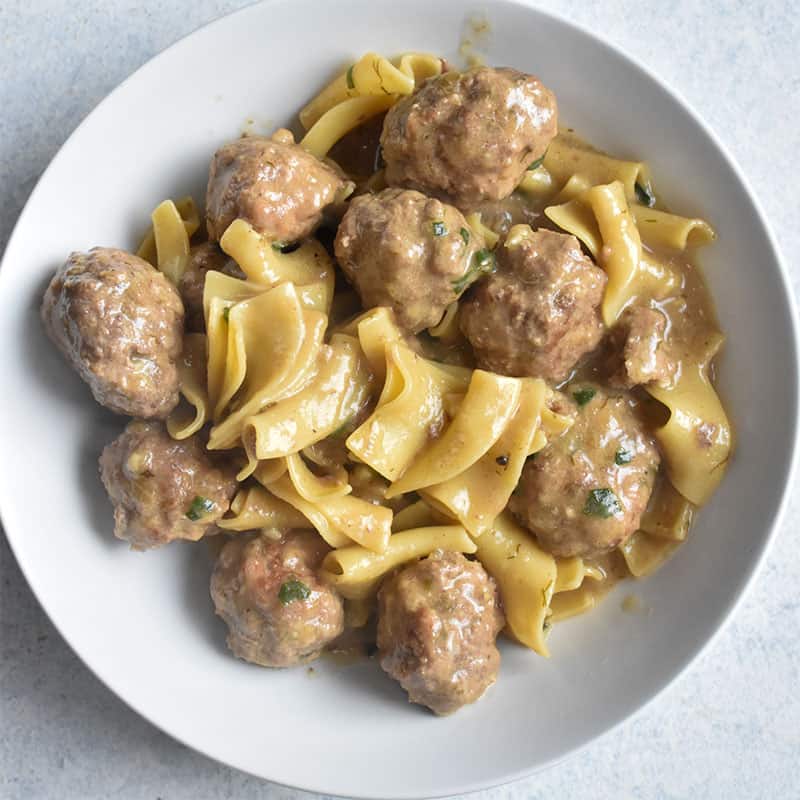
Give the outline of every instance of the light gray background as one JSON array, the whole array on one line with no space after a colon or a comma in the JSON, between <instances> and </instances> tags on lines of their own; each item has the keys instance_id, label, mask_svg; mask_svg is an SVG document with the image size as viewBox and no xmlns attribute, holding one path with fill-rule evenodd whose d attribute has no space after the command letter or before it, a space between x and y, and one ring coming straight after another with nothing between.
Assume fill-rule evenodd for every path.
<instances>
[{"instance_id":1,"label":"light gray background","mask_svg":"<svg viewBox=\"0 0 800 800\"><path fill-rule=\"evenodd\" d=\"M792 798L800 796L800 650L798 646L800 566L796 528L800 499L795 499L762 573L734 620L690 672L642 714L565 763L518 784L476 795L481 800L536 798ZM190 751L150 726L101 685L73 654L38 607L0 533L0 799L7 800L122 798L126 800L204 800L208 798L313 798L228 769ZM640 0L550 0L538 3L600 32L658 73L682 93L722 137L748 175L774 227L797 289L800 282L796 254L800 249L800 199L796 191L800 162L800 21L792 0L644 3ZM4 0L0 5L0 251L4 247L14 223L37 178L68 135L101 98L142 63L181 36L221 14L247 4L244 0L190 0L146 3L67 0Z\"/></svg>"}]
</instances>

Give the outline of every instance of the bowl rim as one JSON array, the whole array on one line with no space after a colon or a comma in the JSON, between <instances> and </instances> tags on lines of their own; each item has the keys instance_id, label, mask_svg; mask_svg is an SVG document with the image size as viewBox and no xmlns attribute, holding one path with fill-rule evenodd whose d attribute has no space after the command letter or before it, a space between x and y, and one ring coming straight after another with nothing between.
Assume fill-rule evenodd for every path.
<instances>
[{"instance_id":1,"label":"bowl rim","mask_svg":"<svg viewBox=\"0 0 800 800\"><path fill-rule=\"evenodd\" d=\"M780 499L762 528L767 533L762 539L759 552L742 577L742 588L731 600L718 619L712 633L693 653L636 708L556 757L535 766L504 775L500 780L490 779L468 785L456 785L450 792L427 795L432 798L444 798L507 785L556 766L640 715L661 697L705 655L728 625L753 586L771 550L784 520L790 496L790 488L797 475L800 458L800 325L797 305L786 262L761 202L740 165L716 133L679 91L640 60L636 60L604 35L570 19L562 13L542 8L532 0L492 0L491 7L505 6L532 12L588 38L610 55L621 60L627 68L642 73L679 106L705 135L722 157L726 167L739 183L770 246L789 313L791 337L791 354L794 368L793 413L790 420L790 455L784 471ZM4 494L4 481L0 480L0 520L6 535L6 540L20 570L37 601L58 633L81 662L99 681L130 709L179 743L217 763L279 786L336 797L346 796L334 794L310 780L303 785L264 778L245 767L222 760L197 743L174 731L171 723L159 720L155 711L145 710L116 690L112 676L100 674L59 626L47 603L43 601L32 571L14 545L16 525L8 526L10 500ZM21 228L54 164L82 129L119 93L165 54L174 50L199 32L213 27L232 17L254 12L257 8L284 3L289 0L257 0L257 2L227 12L192 29L146 60L101 99L84 117L59 147L38 179L17 218L0 259L0 292L10 268L6 262ZM400 800L421 797L413 793L396 792L380 796ZM461 7L466 15L471 10L463 0L445 0L449 5ZM372 795L354 794L347 797L369 800Z\"/></svg>"}]
</instances>

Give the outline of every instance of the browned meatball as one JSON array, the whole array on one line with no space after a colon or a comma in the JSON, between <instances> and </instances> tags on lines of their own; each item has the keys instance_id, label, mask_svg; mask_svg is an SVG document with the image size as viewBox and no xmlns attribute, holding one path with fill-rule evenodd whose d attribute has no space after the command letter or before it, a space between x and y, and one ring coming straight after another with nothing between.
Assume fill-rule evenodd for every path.
<instances>
[{"instance_id":1,"label":"browned meatball","mask_svg":"<svg viewBox=\"0 0 800 800\"><path fill-rule=\"evenodd\" d=\"M229 627L228 645L235 655L247 661L267 667L286 667L306 662L318 656L324 647L342 633L344 624L343 602L337 593L318 579L317 569L328 548L315 531L292 531L279 541L269 539L260 534L239 536L225 545L218 558L211 581L211 594L217 613Z\"/></svg>"},{"instance_id":2,"label":"browned meatball","mask_svg":"<svg viewBox=\"0 0 800 800\"><path fill-rule=\"evenodd\" d=\"M115 412L146 418L165 418L178 403L178 376L176 363L182 350L183 308L179 295L170 282L146 261L121 250L97 247L87 253L73 252L53 278L44 295L41 314L45 330L84 381L88 382L96 401Z\"/></svg>"},{"instance_id":3,"label":"browned meatball","mask_svg":"<svg viewBox=\"0 0 800 800\"><path fill-rule=\"evenodd\" d=\"M345 181L330 167L294 143L292 135L287 131L278 131L272 139L257 136L240 138L219 148L212 159L206 198L207 227L210 240L218 240L234 219L243 218L266 237L283 242L292 242L310 234L320 222L323 209L335 200L345 186Z\"/></svg>"},{"instance_id":4,"label":"browned meatball","mask_svg":"<svg viewBox=\"0 0 800 800\"><path fill-rule=\"evenodd\" d=\"M410 701L424 705L441 715L452 713L462 706L476 701L496 679L500 658L495 642L498 633L504 624L495 584L479 562L467 560L462 554L440 550L423 560L406 568L385 582L379 593L377 644L383 669L408 691Z\"/></svg>"},{"instance_id":5,"label":"browned meatball","mask_svg":"<svg viewBox=\"0 0 800 800\"><path fill-rule=\"evenodd\" d=\"M216 243L206 242L192 248L187 266L179 284L179 288L185 311L185 329L191 332L205 332L203 297L206 273L211 270L223 272L234 277L242 279L246 277L236 263L221 250Z\"/></svg>"},{"instance_id":6,"label":"browned meatball","mask_svg":"<svg viewBox=\"0 0 800 800\"><path fill-rule=\"evenodd\" d=\"M670 354L666 339L666 317L662 312L648 307L636 306L626 311L614 328L609 339L610 353L610 366L614 371L608 380L612 385L627 388L643 384L654 383L663 387L669 386L677 371L677 362Z\"/></svg>"},{"instance_id":7,"label":"browned meatball","mask_svg":"<svg viewBox=\"0 0 800 800\"><path fill-rule=\"evenodd\" d=\"M446 73L425 83L419 91L396 104L386 115L381 140L388 185L415 188L453 203L463 209L470 209L482 201L506 198L519 183L529 165L541 158L557 132L556 98L536 77L508 68L479 67L460 74Z\"/></svg>"},{"instance_id":8,"label":"browned meatball","mask_svg":"<svg viewBox=\"0 0 800 800\"><path fill-rule=\"evenodd\" d=\"M600 341L604 330L599 309L607 279L605 273L583 254L576 237L542 229L532 232L526 227L521 234L517 228L497 251L498 270L476 286L462 307L460 317L461 330L474 348L478 364L481 368L511 376L534 376L556 381L564 380L581 356L595 348Z\"/></svg>"},{"instance_id":9,"label":"browned meatball","mask_svg":"<svg viewBox=\"0 0 800 800\"><path fill-rule=\"evenodd\" d=\"M400 326L414 333L438 323L446 309L482 271L493 267L493 257L486 249L482 236L471 229L463 216L456 208L412 190L387 189L377 194L365 194L352 200L339 228L335 242L335 254L343 270L357 290L365 307L385 306L393 308Z\"/></svg>"},{"instance_id":10,"label":"browned meatball","mask_svg":"<svg viewBox=\"0 0 800 800\"><path fill-rule=\"evenodd\" d=\"M208 533L217 533L216 523L228 509L236 489L235 470L231 466L212 461L198 436L179 441L172 440L162 423L133 420L117 439L105 448L100 458L101 478L114 506L115 536L129 542L132 549L143 550L157 547L178 539L196 541Z\"/></svg>"},{"instance_id":11,"label":"browned meatball","mask_svg":"<svg viewBox=\"0 0 800 800\"><path fill-rule=\"evenodd\" d=\"M592 385L572 389L579 406L575 424L564 434L549 444L526 463L518 486L509 503L509 508L522 524L534 533L543 549L557 556L593 556L617 547L636 531L651 494L660 459L653 439L638 421L626 397L611 397Z\"/></svg>"}]
</instances>

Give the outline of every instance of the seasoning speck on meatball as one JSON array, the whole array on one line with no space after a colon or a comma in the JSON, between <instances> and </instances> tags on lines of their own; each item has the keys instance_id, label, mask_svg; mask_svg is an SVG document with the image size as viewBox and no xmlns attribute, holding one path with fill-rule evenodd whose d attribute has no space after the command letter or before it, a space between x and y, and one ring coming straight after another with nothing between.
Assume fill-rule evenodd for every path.
<instances>
[{"instance_id":1,"label":"seasoning speck on meatball","mask_svg":"<svg viewBox=\"0 0 800 800\"><path fill-rule=\"evenodd\" d=\"M216 522L225 514L236 491L235 469L229 465L211 460L198 435L177 442L170 437L163 423L133 420L117 439L105 448L100 458L101 478L114 506L115 536L129 542L132 549L143 550L157 547L178 539L195 541L207 534L217 532Z\"/></svg>"},{"instance_id":2,"label":"seasoning speck on meatball","mask_svg":"<svg viewBox=\"0 0 800 800\"><path fill-rule=\"evenodd\" d=\"M315 531L291 531L277 542L260 534L239 535L224 546L217 560L211 582L211 594L217 613L229 627L228 646L235 655L249 662L268 667L287 667L307 662L317 657L322 649L342 633L344 625L343 603L338 594L318 578L317 569L329 548Z\"/></svg>"},{"instance_id":3,"label":"seasoning speck on meatball","mask_svg":"<svg viewBox=\"0 0 800 800\"><path fill-rule=\"evenodd\" d=\"M256 136L243 137L219 148L212 159L206 198L207 227L210 240L219 240L229 225L237 218L245 219L256 231L279 242L292 242L311 234L321 220L323 208L335 201L348 185L332 168L294 143L291 133L281 129L271 138Z\"/></svg>"},{"instance_id":4,"label":"seasoning speck on meatball","mask_svg":"<svg viewBox=\"0 0 800 800\"><path fill-rule=\"evenodd\" d=\"M582 253L578 240L573 236L542 229L533 232L528 226L514 226L502 246L497 249L498 270L476 285L461 308L460 323L462 331L474 349L479 367L508 376L534 376L558 382L566 378L579 359L598 345L604 330L599 308L607 280L606 274Z\"/></svg>"},{"instance_id":5,"label":"seasoning speck on meatball","mask_svg":"<svg viewBox=\"0 0 800 800\"><path fill-rule=\"evenodd\" d=\"M85 253L74 252L54 276L45 293L41 310L42 320L47 333L89 387L98 403L118 413L145 418L166 418L179 401L177 362L182 350L184 312L179 294L166 277L141 258L121 250L97 247Z\"/></svg>"},{"instance_id":6,"label":"seasoning speck on meatball","mask_svg":"<svg viewBox=\"0 0 800 800\"><path fill-rule=\"evenodd\" d=\"M487 250L482 236L470 228L464 217L456 208L412 190L386 189L379 193L361 195L351 202L339 228L335 242L336 256L343 270L358 292L365 308L384 306L392 308L401 327L413 333L438 324L448 305L458 298L473 280L494 267L494 255Z\"/></svg>"},{"instance_id":7,"label":"seasoning speck on meatball","mask_svg":"<svg viewBox=\"0 0 800 800\"><path fill-rule=\"evenodd\" d=\"M414 94L398 102L386 115L381 140L388 185L417 189L468 210L484 201L502 199L511 194L530 165L542 157L557 132L557 110L555 97L536 77L508 68L479 67L460 74L448 72L429 80Z\"/></svg>"},{"instance_id":8,"label":"seasoning speck on meatball","mask_svg":"<svg viewBox=\"0 0 800 800\"><path fill-rule=\"evenodd\" d=\"M636 417L627 398L610 396L592 384L570 389L577 407L576 419L572 427L526 462L518 486L509 503L509 508L521 523L536 535L540 545L551 554L561 557L599 555L621 545L636 531L653 489L660 458L654 441Z\"/></svg>"},{"instance_id":9,"label":"seasoning speck on meatball","mask_svg":"<svg viewBox=\"0 0 800 800\"><path fill-rule=\"evenodd\" d=\"M504 621L495 584L479 562L466 559L462 554L440 550L425 559L407 567L386 581L379 592L377 644L382 668L408 691L410 701L424 705L441 715L452 713L462 706L476 701L496 679L500 658L495 642Z\"/></svg>"}]
</instances>

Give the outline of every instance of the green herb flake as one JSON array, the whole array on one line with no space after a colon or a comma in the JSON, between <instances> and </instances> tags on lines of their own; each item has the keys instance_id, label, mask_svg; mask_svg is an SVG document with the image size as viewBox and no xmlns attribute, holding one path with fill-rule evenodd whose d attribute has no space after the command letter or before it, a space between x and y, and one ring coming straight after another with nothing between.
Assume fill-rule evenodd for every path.
<instances>
[{"instance_id":1,"label":"green herb flake","mask_svg":"<svg viewBox=\"0 0 800 800\"><path fill-rule=\"evenodd\" d=\"M186 517L193 521L198 521L207 514L213 511L214 507L214 502L207 498L199 495L194 497L190 506L186 513Z\"/></svg>"},{"instance_id":2,"label":"green herb flake","mask_svg":"<svg viewBox=\"0 0 800 800\"><path fill-rule=\"evenodd\" d=\"M593 489L589 493L583 509L583 514L589 516L593 516L605 519L622 514L622 509L618 499L612 490L608 488Z\"/></svg>"},{"instance_id":3,"label":"green herb flake","mask_svg":"<svg viewBox=\"0 0 800 800\"><path fill-rule=\"evenodd\" d=\"M632 461L633 457L633 453L630 451L623 448L619 448L616 453L614 460L616 465L620 466L628 464Z\"/></svg>"},{"instance_id":4,"label":"green herb flake","mask_svg":"<svg viewBox=\"0 0 800 800\"><path fill-rule=\"evenodd\" d=\"M353 76L353 70L355 65L351 65L346 74L346 84L348 89L351 90L355 89L355 86Z\"/></svg>"},{"instance_id":5,"label":"green herb flake","mask_svg":"<svg viewBox=\"0 0 800 800\"><path fill-rule=\"evenodd\" d=\"M307 600L311 594L311 590L307 585L300 581L295 579L290 579L282 584L279 590L278 596L281 603L286 605L297 600Z\"/></svg>"},{"instance_id":6,"label":"green herb flake","mask_svg":"<svg viewBox=\"0 0 800 800\"><path fill-rule=\"evenodd\" d=\"M286 247L286 243L280 241L276 241L272 243L272 249L277 251L278 252L282 252L285 247Z\"/></svg>"},{"instance_id":7,"label":"green herb flake","mask_svg":"<svg viewBox=\"0 0 800 800\"><path fill-rule=\"evenodd\" d=\"M650 208L654 207L656 202L655 196L650 188L649 183L645 185L636 182L634 187L637 200L640 204Z\"/></svg>"},{"instance_id":8,"label":"green herb flake","mask_svg":"<svg viewBox=\"0 0 800 800\"><path fill-rule=\"evenodd\" d=\"M527 171L533 171L537 169L542 166L545 159L545 154L530 164L527 168Z\"/></svg>"},{"instance_id":9,"label":"green herb flake","mask_svg":"<svg viewBox=\"0 0 800 800\"><path fill-rule=\"evenodd\" d=\"M222 314L223 318L225 321L229 321L230 312L231 308L230 306L226 306L223 310Z\"/></svg>"},{"instance_id":10,"label":"green herb flake","mask_svg":"<svg viewBox=\"0 0 800 800\"><path fill-rule=\"evenodd\" d=\"M493 252L487 249L482 249L474 253L469 269L461 277L452 283L453 288L455 295L460 295L468 287L479 278L481 274L489 274L495 271L496 267L496 260Z\"/></svg>"},{"instance_id":11,"label":"green herb flake","mask_svg":"<svg viewBox=\"0 0 800 800\"><path fill-rule=\"evenodd\" d=\"M460 233L461 237L464 242L465 246L468 246L470 241L470 233L468 229L464 227L460 227Z\"/></svg>"},{"instance_id":12,"label":"green herb flake","mask_svg":"<svg viewBox=\"0 0 800 800\"><path fill-rule=\"evenodd\" d=\"M589 403L596 393L596 391L592 388L583 388L573 392L573 397L576 403L581 407Z\"/></svg>"},{"instance_id":13,"label":"green herb flake","mask_svg":"<svg viewBox=\"0 0 800 800\"><path fill-rule=\"evenodd\" d=\"M446 235L448 231L446 226L443 221L433 221L432 226L434 236L439 237Z\"/></svg>"}]
</instances>

